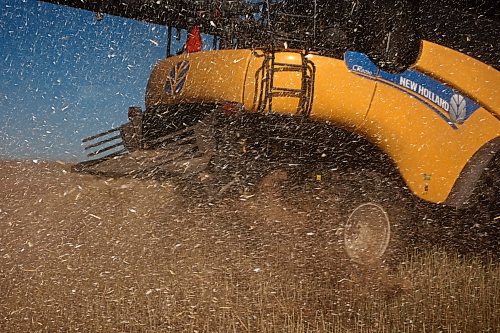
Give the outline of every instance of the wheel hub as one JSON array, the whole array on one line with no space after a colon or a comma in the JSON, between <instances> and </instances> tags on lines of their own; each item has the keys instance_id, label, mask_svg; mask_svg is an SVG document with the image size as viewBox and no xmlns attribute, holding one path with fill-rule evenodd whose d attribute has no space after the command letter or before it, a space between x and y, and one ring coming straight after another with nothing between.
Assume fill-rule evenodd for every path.
<instances>
[{"instance_id":1,"label":"wheel hub","mask_svg":"<svg viewBox=\"0 0 500 333\"><path fill-rule=\"evenodd\" d=\"M388 215L384 209L379 205L372 203L364 203L355 208L349 217L345 226L344 235L344 244L346 252L352 260L360 264L373 263L381 259L381 258L386 251L390 240L390 223Z\"/></svg>"}]
</instances>

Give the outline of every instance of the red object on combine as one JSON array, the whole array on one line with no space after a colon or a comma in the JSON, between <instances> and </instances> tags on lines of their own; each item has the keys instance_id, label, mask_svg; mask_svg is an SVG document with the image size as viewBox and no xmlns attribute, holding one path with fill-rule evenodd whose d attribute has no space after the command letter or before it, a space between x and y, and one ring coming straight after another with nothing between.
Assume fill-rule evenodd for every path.
<instances>
[{"instance_id":1,"label":"red object on combine","mask_svg":"<svg viewBox=\"0 0 500 333\"><path fill-rule=\"evenodd\" d=\"M202 47L202 40L200 32L198 26L193 26L189 31L188 33L186 42L185 47L185 52L188 53L198 52L201 51Z\"/></svg>"}]
</instances>

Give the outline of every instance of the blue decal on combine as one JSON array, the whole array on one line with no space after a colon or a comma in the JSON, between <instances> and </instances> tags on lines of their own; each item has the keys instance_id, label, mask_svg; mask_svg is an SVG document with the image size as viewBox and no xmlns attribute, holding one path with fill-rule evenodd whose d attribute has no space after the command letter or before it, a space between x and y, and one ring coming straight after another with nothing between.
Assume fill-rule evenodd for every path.
<instances>
[{"instance_id":1,"label":"blue decal on combine","mask_svg":"<svg viewBox=\"0 0 500 333\"><path fill-rule=\"evenodd\" d=\"M166 79L165 92L169 95L175 96L180 93L186 81L188 72L190 67L189 61L185 60L177 63L173 65L169 75Z\"/></svg>"},{"instance_id":2,"label":"blue decal on combine","mask_svg":"<svg viewBox=\"0 0 500 333\"><path fill-rule=\"evenodd\" d=\"M379 70L377 66L369 59L369 57L361 53L349 51L345 53L345 61L349 69L357 72L365 74L371 76L377 76Z\"/></svg>"},{"instance_id":3,"label":"blue decal on combine","mask_svg":"<svg viewBox=\"0 0 500 333\"><path fill-rule=\"evenodd\" d=\"M410 69L400 74L394 74L386 72L380 69L371 61L367 55L356 52L348 51L345 55L345 61L348 69L363 77L388 85L412 96L430 108L444 119L452 128L457 129L457 124L462 124L481 106L468 98L463 96L457 91L436 80L429 77L419 72Z\"/></svg>"}]
</instances>

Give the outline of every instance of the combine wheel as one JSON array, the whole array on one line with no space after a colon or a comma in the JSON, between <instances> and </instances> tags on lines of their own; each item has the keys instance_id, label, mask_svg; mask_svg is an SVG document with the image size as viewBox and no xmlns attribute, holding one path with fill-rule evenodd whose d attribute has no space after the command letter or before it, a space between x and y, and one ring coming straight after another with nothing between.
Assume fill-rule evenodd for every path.
<instances>
[{"instance_id":1,"label":"combine wheel","mask_svg":"<svg viewBox=\"0 0 500 333\"><path fill-rule=\"evenodd\" d=\"M378 204L372 202L368 202L360 205L354 209L348 218L344 230L344 243L345 249L350 258L359 263L365 263L380 259L385 254L391 238L391 229L389 217L383 207Z\"/></svg>"},{"instance_id":2,"label":"combine wheel","mask_svg":"<svg viewBox=\"0 0 500 333\"><path fill-rule=\"evenodd\" d=\"M395 182L387 181L379 175L370 174L366 180L350 182L350 194L346 194L343 210L344 225L343 230L343 243L345 252L351 260L361 265L391 265L396 264L403 259L407 247L412 240L413 231L412 227L416 221L415 209L409 194Z\"/></svg>"}]
</instances>

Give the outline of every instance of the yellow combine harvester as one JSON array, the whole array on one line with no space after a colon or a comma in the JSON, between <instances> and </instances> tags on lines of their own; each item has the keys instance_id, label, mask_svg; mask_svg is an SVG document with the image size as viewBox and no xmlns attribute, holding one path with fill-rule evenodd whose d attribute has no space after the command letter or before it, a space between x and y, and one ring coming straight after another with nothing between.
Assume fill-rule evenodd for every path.
<instances>
[{"instance_id":1,"label":"yellow combine harvester","mask_svg":"<svg viewBox=\"0 0 500 333\"><path fill-rule=\"evenodd\" d=\"M423 42L420 57L412 67L401 73L390 73L380 69L363 53L347 52L343 60L297 50L220 50L173 56L159 62L152 72L146 93L146 114L138 113L130 121L141 124L122 131L126 138L141 137L134 147L133 139L126 140L130 154L81 165L85 171L112 174L116 172L139 176L152 175L182 175L192 177L213 164L212 170L230 170L230 176L221 188L237 179L252 184L273 170L310 167L313 173L319 165L335 167L343 153L332 151L333 147L352 144L352 142L329 142L339 130L358 135L388 156L412 193L423 200L464 208L500 148L500 98L497 90L500 83L500 75L497 70L459 52L428 42ZM366 196L366 202L358 202L350 214L348 228L358 230L368 220L371 240L377 228L379 233L373 249L362 248L377 258L385 252L390 232L384 225L398 217L390 215L386 203L393 204L393 191L385 198ZM366 261L367 254L351 249L351 258ZM360 248L355 242L368 242L349 238L345 240L348 248ZM363 149L362 153L375 154L363 144L349 150ZM367 182L378 181L368 177Z\"/></svg>"},{"instance_id":2,"label":"yellow combine harvester","mask_svg":"<svg viewBox=\"0 0 500 333\"><path fill-rule=\"evenodd\" d=\"M386 66L388 62L379 61L379 67L365 53L349 51L338 57L315 47L287 48L287 42L273 42L264 47L235 47L234 36L220 36L218 50L184 53L162 59L153 69L146 91L146 112L134 107L129 109L130 122L116 129L84 139L88 149L96 149L88 157L108 155L78 164L76 170L99 174L144 177L180 177L210 179L222 193L231 187L246 191L277 170L323 179L334 178L335 182L325 182L323 186L337 188L347 184L349 201L344 230L344 245L351 258L359 262L378 260L388 254L388 246L397 239L390 235L408 219L407 203L421 201L459 208L483 204L489 212L489 220L498 223L500 126L500 75L497 69L458 51L427 41L422 41L416 61L410 66ZM265 24L270 27L270 3L260 10L261 15L268 14ZM389 50L390 31L385 50ZM208 17L209 26L216 24ZM174 19L172 24L183 25Z\"/></svg>"},{"instance_id":3,"label":"yellow combine harvester","mask_svg":"<svg viewBox=\"0 0 500 333\"><path fill-rule=\"evenodd\" d=\"M489 160L500 145L500 116L498 87L500 83L500 73L493 68L460 53L432 43L424 42L421 54L416 64L403 73L392 74L379 69L366 55L355 52L346 52L344 61L301 51L285 50L267 52L263 50L224 50L181 55L161 61L153 70L146 93L146 109L155 112L162 108L174 110L183 105L229 105L243 112L262 114L274 113L328 123L360 135L384 151L394 162L411 191L422 199L437 203L443 202L459 205L468 197L473 187L467 185L475 183L480 173L474 168L484 168L485 159ZM160 113L165 117L170 116L168 112Z\"/></svg>"}]
</instances>

